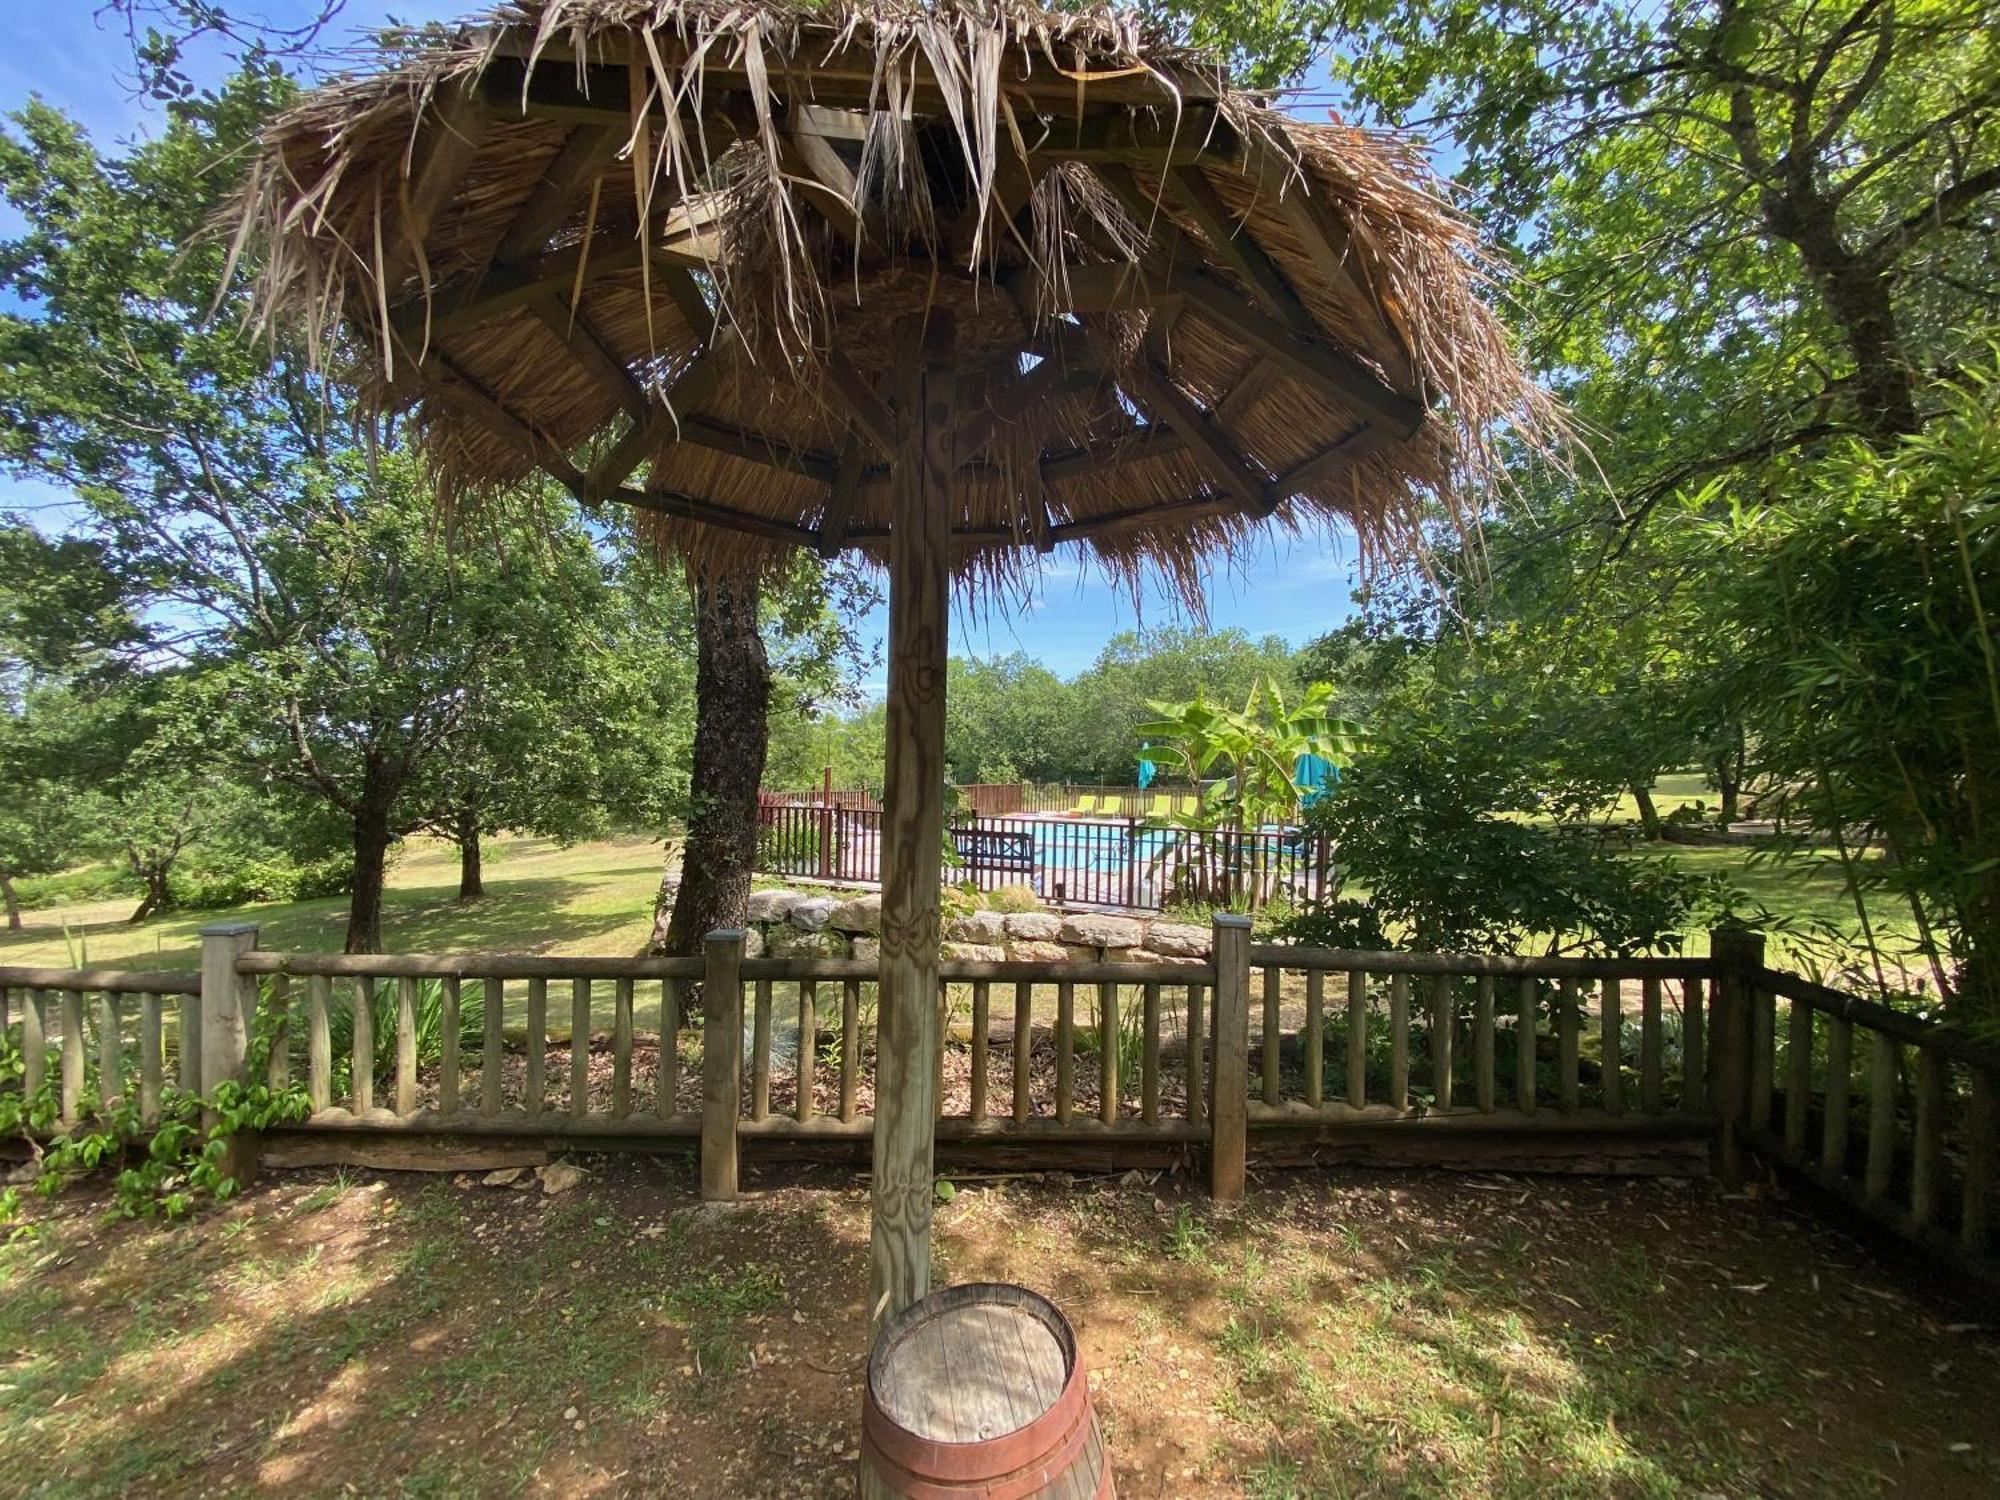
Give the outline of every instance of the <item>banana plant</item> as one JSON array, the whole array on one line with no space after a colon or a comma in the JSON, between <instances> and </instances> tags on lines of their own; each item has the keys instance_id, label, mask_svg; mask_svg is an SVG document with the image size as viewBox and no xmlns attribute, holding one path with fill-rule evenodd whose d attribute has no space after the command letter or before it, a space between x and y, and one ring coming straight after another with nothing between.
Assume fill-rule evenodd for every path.
<instances>
[{"instance_id":1,"label":"banana plant","mask_svg":"<svg viewBox=\"0 0 2000 1500\"><path fill-rule=\"evenodd\" d=\"M1299 820L1303 796L1294 779L1301 758L1313 754L1338 767L1350 761L1365 736L1358 725L1332 713L1333 688L1324 682L1308 687L1296 703L1288 704L1276 680L1266 673L1255 682L1241 711L1209 703L1202 694L1183 702L1147 702L1156 717L1138 728L1147 758L1178 764L1192 783L1209 783L1196 812L1175 814L1165 821L1197 835L1181 858L1194 854L1193 871L1205 897L1235 889L1229 852L1209 836L1228 828L1241 832L1270 823L1289 825ZM1247 891L1253 903L1267 898L1271 884L1264 840L1253 840Z\"/></svg>"}]
</instances>

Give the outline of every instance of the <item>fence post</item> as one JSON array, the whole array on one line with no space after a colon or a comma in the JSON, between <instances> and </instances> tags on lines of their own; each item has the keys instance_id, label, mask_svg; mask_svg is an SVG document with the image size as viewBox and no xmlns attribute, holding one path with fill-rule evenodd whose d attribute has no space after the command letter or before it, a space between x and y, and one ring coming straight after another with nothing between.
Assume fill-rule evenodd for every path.
<instances>
[{"instance_id":1,"label":"fence post","mask_svg":"<svg viewBox=\"0 0 2000 1500\"><path fill-rule=\"evenodd\" d=\"M1764 964L1764 935L1741 928L1717 928L1710 932L1711 957L1716 966L1716 987L1710 1017L1710 1062L1714 1075L1712 1101L1716 1119L1716 1169L1724 1184L1731 1187L1740 1185L1743 1175L1743 1135L1749 1111L1752 1040L1751 1029L1750 973Z\"/></svg>"},{"instance_id":2,"label":"fence post","mask_svg":"<svg viewBox=\"0 0 2000 1500\"><path fill-rule=\"evenodd\" d=\"M742 1030L741 966L746 946L746 931L737 928L712 931L704 939L703 1018L703 1103L700 1150L701 1188L704 1201L731 1200L738 1196L738 1120L741 1098Z\"/></svg>"},{"instance_id":3,"label":"fence post","mask_svg":"<svg viewBox=\"0 0 2000 1500\"><path fill-rule=\"evenodd\" d=\"M1239 1201L1244 1196L1247 1149L1250 918L1236 914L1218 914L1213 918L1212 945L1216 974L1214 1001L1215 1050L1209 1115L1211 1128L1210 1163L1211 1196L1221 1201Z\"/></svg>"},{"instance_id":4,"label":"fence post","mask_svg":"<svg viewBox=\"0 0 2000 1500\"><path fill-rule=\"evenodd\" d=\"M257 946L258 924L246 922L223 922L201 928L201 983L199 1033L199 1088L204 1097L225 1082L247 1082L247 1055L257 996L255 977L237 974L236 959ZM221 1170L241 1183L247 1183L254 1172L258 1157L257 1140L246 1131L230 1136ZM203 1128L212 1129L217 1121L213 1110L203 1108Z\"/></svg>"}]
</instances>

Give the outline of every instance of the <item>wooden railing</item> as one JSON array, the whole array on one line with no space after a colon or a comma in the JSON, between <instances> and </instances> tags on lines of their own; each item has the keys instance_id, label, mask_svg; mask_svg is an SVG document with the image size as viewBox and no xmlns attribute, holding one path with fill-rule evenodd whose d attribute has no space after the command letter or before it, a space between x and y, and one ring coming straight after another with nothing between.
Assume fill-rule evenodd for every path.
<instances>
[{"instance_id":1,"label":"wooden railing","mask_svg":"<svg viewBox=\"0 0 2000 1500\"><path fill-rule=\"evenodd\" d=\"M201 975L195 973L0 967L0 1033L20 1047L23 1091L33 1098L48 1082L50 1053L55 1053L59 1121L66 1126L80 1120L88 1099L107 1112L121 1104L129 1084L137 1088L140 1119L147 1127L160 1122L165 1078L176 1075L182 1087L197 1088L200 1076ZM177 1000L178 1018L171 1032L175 1074L168 1075L168 1035L163 1011L168 996ZM17 1041L12 1001L18 996L20 1007ZM136 1015L128 1014L128 999L136 995Z\"/></svg>"},{"instance_id":2,"label":"wooden railing","mask_svg":"<svg viewBox=\"0 0 2000 1500\"><path fill-rule=\"evenodd\" d=\"M1758 967L1747 978L1750 1015L1744 1135L1749 1144L1906 1238L2000 1285L1994 1262L2000 1203L2000 1047L1777 970Z\"/></svg>"},{"instance_id":3,"label":"wooden railing","mask_svg":"<svg viewBox=\"0 0 2000 1500\"><path fill-rule=\"evenodd\" d=\"M1386 1161L1625 1167L1643 1149L1713 1151L1724 1177L1741 1176L1750 1150L1832 1191L1901 1236L1995 1286L1997 1048L1951 1029L1764 967L1754 938L1718 932L1711 959L1579 959L1361 952L1252 944L1245 918L1216 918L1210 959L1185 963L942 962L939 1146L1013 1153L1022 1162L1123 1162L1135 1152L1206 1153L1213 1193L1240 1196L1248 1157L1367 1151ZM711 934L702 958L333 956L259 951L253 927L228 923L205 931L200 974L0 968L0 1025L22 1050L23 1088L36 1095L53 1079L64 1127L138 1090L143 1118L157 1122L167 1078L198 1091L246 1072L255 1035L269 1037L269 1082L300 1078L311 1110L299 1136L525 1137L608 1148L658 1139L697 1141L705 1192L733 1195L741 1142L863 1144L872 1129L877 966L847 959L745 958L742 933ZM699 984L699 1021L684 1019Z\"/></svg>"}]
</instances>

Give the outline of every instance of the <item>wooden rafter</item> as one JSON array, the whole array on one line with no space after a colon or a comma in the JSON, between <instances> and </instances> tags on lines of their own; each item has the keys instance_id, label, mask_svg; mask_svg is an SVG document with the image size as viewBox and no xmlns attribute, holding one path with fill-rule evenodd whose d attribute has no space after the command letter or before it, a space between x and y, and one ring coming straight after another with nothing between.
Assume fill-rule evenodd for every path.
<instances>
[{"instance_id":1,"label":"wooden rafter","mask_svg":"<svg viewBox=\"0 0 2000 1500\"><path fill-rule=\"evenodd\" d=\"M551 291L527 304L530 311L562 342L579 365L587 371L635 421L644 420L649 405L643 388L585 317L572 311L560 294Z\"/></svg>"},{"instance_id":2,"label":"wooden rafter","mask_svg":"<svg viewBox=\"0 0 2000 1500\"><path fill-rule=\"evenodd\" d=\"M1224 516L1230 508L1228 502L1211 496L1203 496L1162 505L1131 508L1084 518L1055 526L1052 531L1052 542L1082 540L1122 527L1137 525L1184 524L1189 521Z\"/></svg>"},{"instance_id":3,"label":"wooden rafter","mask_svg":"<svg viewBox=\"0 0 2000 1500\"><path fill-rule=\"evenodd\" d=\"M417 259L417 247L426 242L437 213L461 186L484 140L491 117L477 91L453 85L439 92L424 122L409 174L402 185L399 219L402 232L386 241L383 248L382 284L394 287Z\"/></svg>"},{"instance_id":4,"label":"wooden rafter","mask_svg":"<svg viewBox=\"0 0 2000 1500\"><path fill-rule=\"evenodd\" d=\"M1165 421L1201 462L1224 493L1246 511L1259 517L1269 515L1279 499L1266 480L1238 454L1227 438L1201 407L1172 381L1156 348L1149 348L1128 377L1128 394L1157 421Z\"/></svg>"},{"instance_id":5,"label":"wooden rafter","mask_svg":"<svg viewBox=\"0 0 2000 1500\"><path fill-rule=\"evenodd\" d=\"M539 255L576 207L591 182L609 167L626 135L614 125L580 125L568 135L497 244L492 260L503 267Z\"/></svg>"},{"instance_id":6,"label":"wooden rafter","mask_svg":"<svg viewBox=\"0 0 2000 1500\"><path fill-rule=\"evenodd\" d=\"M700 416L683 416L678 425L678 441L831 485L835 482L838 460L832 455L801 449L769 435Z\"/></svg>"},{"instance_id":7,"label":"wooden rafter","mask_svg":"<svg viewBox=\"0 0 2000 1500\"><path fill-rule=\"evenodd\" d=\"M433 350L428 364L431 382L443 395L531 460L578 498L584 497L586 481L557 445L530 426L441 350Z\"/></svg>"},{"instance_id":8,"label":"wooden rafter","mask_svg":"<svg viewBox=\"0 0 2000 1500\"><path fill-rule=\"evenodd\" d=\"M711 347L700 353L670 386L663 401L652 407L644 417L631 423L626 430L594 463L584 481L591 496L603 496L623 485L645 460L669 441L682 417L711 393L721 371L717 348Z\"/></svg>"},{"instance_id":9,"label":"wooden rafter","mask_svg":"<svg viewBox=\"0 0 2000 1500\"><path fill-rule=\"evenodd\" d=\"M997 430L1019 421L1037 404L1063 393L1095 384L1101 377L1094 361L1087 362L1051 357L1041 362L988 397L959 426L954 435L954 450L962 455L974 454L991 442Z\"/></svg>"},{"instance_id":10,"label":"wooden rafter","mask_svg":"<svg viewBox=\"0 0 2000 1500\"><path fill-rule=\"evenodd\" d=\"M1278 267L1231 212L1205 173L1199 167L1185 166L1169 170L1167 181L1176 202L1194 219L1210 249L1243 282L1263 308L1296 335L1311 338L1318 337L1317 326Z\"/></svg>"},{"instance_id":11,"label":"wooden rafter","mask_svg":"<svg viewBox=\"0 0 2000 1500\"><path fill-rule=\"evenodd\" d=\"M1280 475L1272 486L1281 496L1289 497L1321 484L1350 468L1357 461L1380 447L1388 438L1382 427L1370 424L1355 429Z\"/></svg>"},{"instance_id":12,"label":"wooden rafter","mask_svg":"<svg viewBox=\"0 0 2000 1500\"><path fill-rule=\"evenodd\" d=\"M796 546L810 545L816 539L803 527L738 510L674 490L621 486L601 497L642 510L780 541Z\"/></svg>"},{"instance_id":13,"label":"wooden rafter","mask_svg":"<svg viewBox=\"0 0 2000 1500\"><path fill-rule=\"evenodd\" d=\"M1161 422L1106 438L1099 439L1086 446L1046 454L1040 466L1040 478L1045 483L1059 483L1109 471L1123 465L1185 451L1187 444L1177 431Z\"/></svg>"},{"instance_id":14,"label":"wooden rafter","mask_svg":"<svg viewBox=\"0 0 2000 1500\"><path fill-rule=\"evenodd\" d=\"M896 445L896 426L893 412L841 350L834 349L827 355L825 387L867 439L884 453L894 453Z\"/></svg>"},{"instance_id":15,"label":"wooden rafter","mask_svg":"<svg viewBox=\"0 0 2000 1500\"><path fill-rule=\"evenodd\" d=\"M828 558L835 557L845 544L867 465L867 455L864 444L850 436L842 448L826 509L822 517L816 541L820 556Z\"/></svg>"}]
</instances>

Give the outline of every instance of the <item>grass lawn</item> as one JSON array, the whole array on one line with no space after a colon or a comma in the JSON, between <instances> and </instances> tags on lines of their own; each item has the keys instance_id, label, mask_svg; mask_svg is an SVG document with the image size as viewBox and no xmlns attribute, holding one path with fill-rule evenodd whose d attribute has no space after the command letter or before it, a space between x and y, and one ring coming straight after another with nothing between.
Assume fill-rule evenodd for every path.
<instances>
[{"instance_id":1,"label":"grass lawn","mask_svg":"<svg viewBox=\"0 0 2000 1500\"><path fill-rule=\"evenodd\" d=\"M1518 1179L1334 1171L1269 1174L1239 1210L1214 1206L1178 1178L971 1181L939 1210L935 1255L946 1280L1015 1279L1054 1296L1076 1323L1123 1496L1141 1496L1988 1496L2000 1485L2000 1411L1990 1337L1872 1270L1860 1248L1765 1199L1725 1198L1711 1183ZM832 1496L853 1493L868 1238L865 1189L843 1170L752 1173L745 1205L699 1206L683 1160L621 1158L566 1195L432 1178L290 1173L182 1226L103 1221L94 1188L30 1205L31 1225L0 1253L0 1461L9 1492L69 1500L122 1494Z\"/></svg>"},{"instance_id":2,"label":"grass lawn","mask_svg":"<svg viewBox=\"0 0 2000 1500\"><path fill-rule=\"evenodd\" d=\"M658 841L628 837L562 847L547 839L502 837L485 846L485 898L468 904L457 901L458 864L455 846L433 840L412 840L390 868L383 920L385 946L396 952L494 951L627 956L639 952L650 936L664 853ZM95 966L187 968L198 964L199 928L218 919L243 919L261 924L260 947L289 951L341 951L348 904L344 896L304 902L256 904L225 912L177 913L130 926L134 897L29 911L22 933L0 933L0 963L69 966L80 952Z\"/></svg>"}]
</instances>

